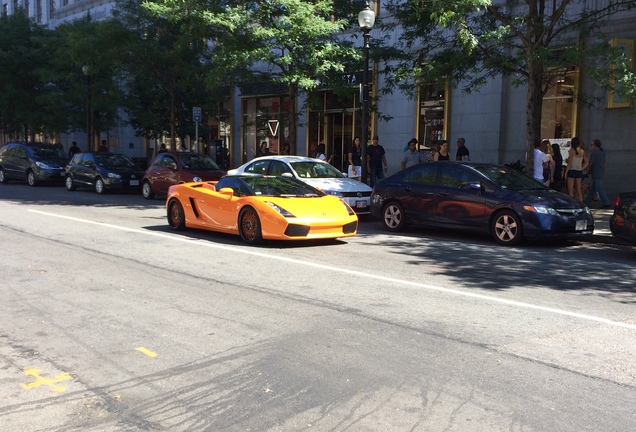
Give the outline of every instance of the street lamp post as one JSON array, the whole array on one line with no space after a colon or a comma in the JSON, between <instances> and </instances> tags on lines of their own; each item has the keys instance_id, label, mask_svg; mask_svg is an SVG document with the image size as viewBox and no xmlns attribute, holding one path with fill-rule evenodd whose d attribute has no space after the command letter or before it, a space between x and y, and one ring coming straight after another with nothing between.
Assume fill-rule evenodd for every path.
<instances>
[{"instance_id":1,"label":"street lamp post","mask_svg":"<svg viewBox=\"0 0 636 432\"><path fill-rule=\"evenodd\" d=\"M87 88L86 109L86 122L87 144L87 152L93 151L92 121L91 84L90 66L86 65L81 68L83 73L86 77Z\"/></svg>"},{"instance_id":2,"label":"street lamp post","mask_svg":"<svg viewBox=\"0 0 636 432\"><path fill-rule=\"evenodd\" d=\"M369 5L369 1L365 1L365 7L358 15L358 20L360 28L363 33L364 41L364 54L363 89L361 97L362 107L362 129L361 164L361 178L362 182L367 183L368 173L367 149L369 138L369 41L370 33L375 21L375 14Z\"/></svg>"}]
</instances>

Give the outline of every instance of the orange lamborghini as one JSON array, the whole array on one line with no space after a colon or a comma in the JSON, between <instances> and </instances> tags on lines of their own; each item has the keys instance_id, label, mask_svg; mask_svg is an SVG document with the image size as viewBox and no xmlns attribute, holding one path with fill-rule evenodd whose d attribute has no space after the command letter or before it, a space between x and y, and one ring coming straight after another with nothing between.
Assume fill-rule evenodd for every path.
<instances>
[{"instance_id":1,"label":"orange lamborghini","mask_svg":"<svg viewBox=\"0 0 636 432\"><path fill-rule=\"evenodd\" d=\"M354 236L357 231L358 220L354 211L341 199L323 192L293 178L250 175L224 177L217 182L198 182L179 184L170 187L166 203L168 224L174 229L195 228L240 235L245 242L255 244L271 239L284 240L329 239Z\"/></svg>"}]
</instances>

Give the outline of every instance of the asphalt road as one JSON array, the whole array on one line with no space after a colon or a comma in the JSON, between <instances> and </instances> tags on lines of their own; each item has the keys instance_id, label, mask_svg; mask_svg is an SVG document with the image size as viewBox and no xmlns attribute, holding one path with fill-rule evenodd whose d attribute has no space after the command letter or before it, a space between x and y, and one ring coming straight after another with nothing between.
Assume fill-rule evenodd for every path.
<instances>
[{"instance_id":1,"label":"asphalt road","mask_svg":"<svg viewBox=\"0 0 636 432\"><path fill-rule=\"evenodd\" d=\"M500 247L487 237L430 230L415 230L399 235L388 234L372 219L362 222L357 237L329 243L270 243L261 247L246 246L236 237L199 231L173 232L167 227L162 199L146 201L139 195L98 195L89 191L68 192L62 187L31 187L11 183L0 187L0 431L575 431L636 431L636 335L635 248L575 242Z\"/></svg>"}]
</instances>

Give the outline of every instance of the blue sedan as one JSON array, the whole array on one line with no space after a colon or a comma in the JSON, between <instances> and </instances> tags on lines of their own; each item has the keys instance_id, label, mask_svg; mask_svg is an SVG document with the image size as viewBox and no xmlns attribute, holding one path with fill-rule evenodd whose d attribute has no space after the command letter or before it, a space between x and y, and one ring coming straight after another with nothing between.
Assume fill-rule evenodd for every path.
<instances>
[{"instance_id":1,"label":"blue sedan","mask_svg":"<svg viewBox=\"0 0 636 432\"><path fill-rule=\"evenodd\" d=\"M386 229L393 232L402 230L408 224L476 231L491 234L496 242L505 245L517 245L525 238L565 238L593 234L594 222L589 208L583 203L571 197L546 187L512 168L499 165L440 161L420 164L408 168L376 184L371 197L371 214L381 219Z\"/></svg>"}]
</instances>

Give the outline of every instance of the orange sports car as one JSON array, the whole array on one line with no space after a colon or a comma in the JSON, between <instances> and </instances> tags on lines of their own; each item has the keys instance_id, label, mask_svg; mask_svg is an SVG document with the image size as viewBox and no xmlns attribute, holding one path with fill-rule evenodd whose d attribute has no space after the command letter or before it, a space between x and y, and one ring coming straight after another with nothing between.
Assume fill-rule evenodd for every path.
<instances>
[{"instance_id":1,"label":"orange sports car","mask_svg":"<svg viewBox=\"0 0 636 432\"><path fill-rule=\"evenodd\" d=\"M325 193L293 178L253 175L226 176L217 182L194 182L175 185L170 187L166 203L168 224L174 229L195 228L240 235L245 242L255 244L271 239L284 240L329 239L354 236L357 232L358 218L349 205L339 198Z\"/></svg>"}]
</instances>

